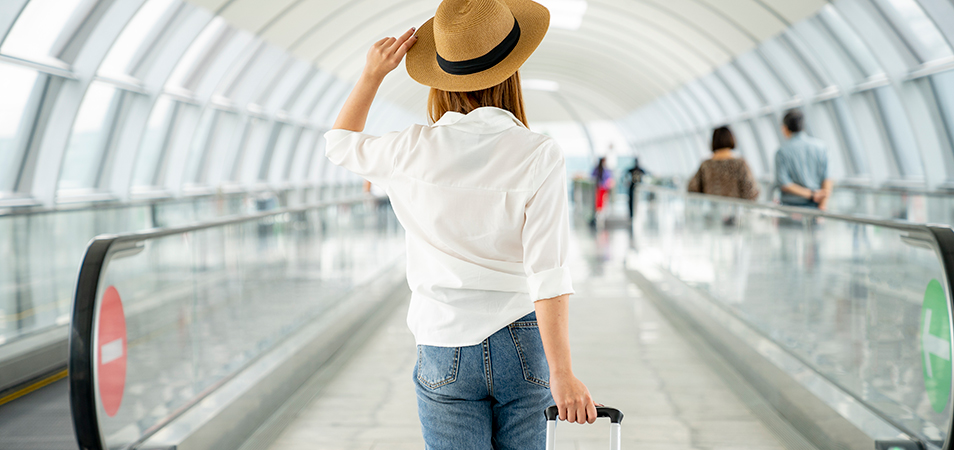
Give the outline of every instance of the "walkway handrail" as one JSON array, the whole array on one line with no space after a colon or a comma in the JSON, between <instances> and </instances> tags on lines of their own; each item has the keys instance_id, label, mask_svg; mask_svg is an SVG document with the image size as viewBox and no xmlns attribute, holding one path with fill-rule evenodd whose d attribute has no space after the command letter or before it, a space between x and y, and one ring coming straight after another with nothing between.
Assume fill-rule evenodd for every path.
<instances>
[{"instance_id":1,"label":"walkway handrail","mask_svg":"<svg viewBox=\"0 0 954 450\"><path fill-rule=\"evenodd\" d=\"M929 250L935 253L940 264L947 304L950 342L954 341L954 329L950 329L954 321L952 314L954 310L954 234L954 230L949 225L919 224L902 220L886 219L830 213L816 209L777 205L734 198L693 193L665 187L641 184L637 186L638 191L657 194L663 196L678 197L748 210L772 217L787 218L801 216L806 219L803 223L812 223L814 218L821 218L853 224L879 227L899 231L902 241L909 245ZM923 436L920 432L913 433L902 424L861 398L846 390L845 392L888 423L912 436ZM945 449L950 448L954 440L954 417L949 399L947 410L946 434L944 443L931 442ZM952 377L951 395L954 396L954 377ZM639 202L648 201L645 197L639 197ZM840 384L829 378L835 385Z\"/></svg>"},{"instance_id":2,"label":"walkway handrail","mask_svg":"<svg viewBox=\"0 0 954 450\"><path fill-rule=\"evenodd\" d=\"M352 205L384 198L370 194L338 200L321 202L299 207L286 208L249 215L228 217L186 226L154 229L113 235L98 236L89 243L80 267L74 297L69 339L69 356L68 360L71 409L77 440L82 450L102 450L105 437L101 435L96 402L95 369L96 359L94 346L95 321L100 303L97 295L104 267L114 256L127 256L143 251L143 241L203 230L258 221L263 219L307 212L334 206Z\"/></svg>"},{"instance_id":3,"label":"walkway handrail","mask_svg":"<svg viewBox=\"0 0 954 450\"><path fill-rule=\"evenodd\" d=\"M924 226L913 222L897 219L882 219L874 217L859 215L851 215L832 213L813 208L780 205L772 203L759 202L729 197L687 192L676 189L659 186L640 184L636 189L645 191L660 192L668 194L680 194L691 198L725 204L730 204L755 209L775 211L780 213L816 217L822 217L841 221L892 228L908 231L922 231ZM939 226L943 229L947 226Z\"/></svg>"}]
</instances>

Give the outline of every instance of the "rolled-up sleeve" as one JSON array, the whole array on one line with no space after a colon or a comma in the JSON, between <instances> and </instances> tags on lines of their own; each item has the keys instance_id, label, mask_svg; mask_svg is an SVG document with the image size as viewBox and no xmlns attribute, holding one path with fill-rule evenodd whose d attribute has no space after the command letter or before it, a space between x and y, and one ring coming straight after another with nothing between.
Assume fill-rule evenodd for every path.
<instances>
[{"instance_id":1,"label":"rolled-up sleeve","mask_svg":"<svg viewBox=\"0 0 954 450\"><path fill-rule=\"evenodd\" d=\"M402 147L405 134L401 132L394 132L378 137L348 130L334 129L327 132L324 136L327 142L325 153L331 162L365 178L369 181L382 187L386 188L394 168L397 155Z\"/></svg>"},{"instance_id":2,"label":"rolled-up sleeve","mask_svg":"<svg viewBox=\"0 0 954 450\"><path fill-rule=\"evenodd\" d=\"M555 149L559 154L548 166L544 180L526 205L524 226L522 236L524 252L524 266L527 276L531 300L536 301L573 293L570 271L567 264L567 257L569 241L569 214L567 193L565 161L559 149Z\"/></svg>"}]
</instances>

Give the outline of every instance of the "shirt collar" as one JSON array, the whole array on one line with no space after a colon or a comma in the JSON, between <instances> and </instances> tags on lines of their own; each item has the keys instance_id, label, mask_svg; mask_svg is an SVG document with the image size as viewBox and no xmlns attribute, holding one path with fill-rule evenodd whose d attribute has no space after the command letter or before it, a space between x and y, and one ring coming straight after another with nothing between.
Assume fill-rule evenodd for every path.
<instances>
[{"instance_id":1,"label":"shirt collar","mask_svg":"<svg viewBox=\"0 0 954 450\"><path fill-rule=\"evenodd\" d=\"M525 127L523 123L510 112L501 108L491 107L480 107L465 115L458 112L450 111L446 112L433 126L449 126L476 133L488 133L499 132L515 126Z\"/></svg>"}]
</instances>

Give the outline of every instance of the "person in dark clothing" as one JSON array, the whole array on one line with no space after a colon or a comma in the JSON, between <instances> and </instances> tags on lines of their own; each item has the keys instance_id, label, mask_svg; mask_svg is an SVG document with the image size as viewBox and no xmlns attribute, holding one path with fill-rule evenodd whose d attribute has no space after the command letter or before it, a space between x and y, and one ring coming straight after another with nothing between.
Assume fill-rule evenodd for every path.
<instances>
[{"instance_id":1,"label":"person in dark clothing","mask_svg":"<svg viewBox=\"0 0 954 450\"><path fill-rule=\"evenodd\" d=\"M630 219L632 219L634 215L634 198L636 185L640 183L642 176L649 174L640 166L638 158L634 158L633 167L628 170L629 176L628 192L629 214Z\"/></svg>"}]
</instances>

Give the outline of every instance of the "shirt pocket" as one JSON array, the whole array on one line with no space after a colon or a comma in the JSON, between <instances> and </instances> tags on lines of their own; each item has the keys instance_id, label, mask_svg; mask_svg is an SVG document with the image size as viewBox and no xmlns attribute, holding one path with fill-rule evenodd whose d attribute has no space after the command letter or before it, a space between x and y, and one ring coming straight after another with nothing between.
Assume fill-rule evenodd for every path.
<instances>
[{"instance_id":1,"label":"shirt pocket","mask_svg":"<svg viewBox=\"0 0 954 450\"><path fill-rule=\"evenodd\" d=\"M436 389L450 384L456 381L459 367L460 347L438 347L434 346L418 345L417 379L423 385L431 389Z\"/></svg>"}]
</instances>

